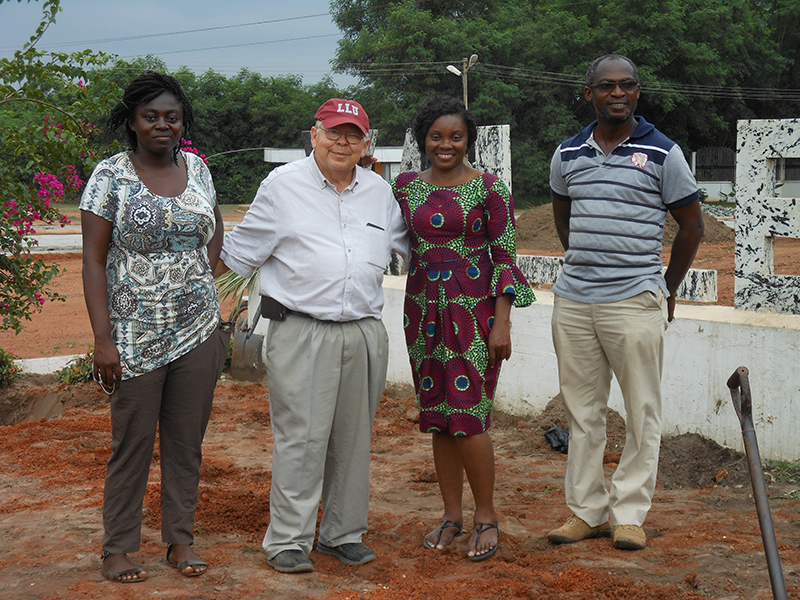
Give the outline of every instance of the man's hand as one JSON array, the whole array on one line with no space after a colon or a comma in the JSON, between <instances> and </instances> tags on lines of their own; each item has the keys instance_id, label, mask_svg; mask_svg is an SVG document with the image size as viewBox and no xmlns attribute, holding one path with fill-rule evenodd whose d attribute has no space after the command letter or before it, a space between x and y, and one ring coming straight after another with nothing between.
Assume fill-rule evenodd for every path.
<instances>
[{"instance_id":1,"label":"man's hand","mask_svg":"<svg viewBox=\"0 0 800 600\"><path fill-rule=\"evenodd\" d=\"M704 223L699 201L694 202L670 212L680 228L673 241L668 268L665 274L665 279L669 293L668 302L668 320L673 321L677 289L691 266L704 231Z\"/></svg>"},{"instance_id":2,"label":"man's hand","mask_svg":"<svg viewBox=\"0 0 800 600\"><path fill-rule=\"evenodd\" d=\"M377 158L373 157L365 151L357 164L363 168L367 169L372 170L372 165L378 162Z\"/></svg>"},{"instance_id":3,"label":"man's hand","mask_svg":"<svg viewBox=\"0 0 800 600\"><path fill-rule=\"evenodd\" d=\"M674 295L670 295L667 299L668 315L668 322L674 322L674 314L676 303L676 299Z\"/></svg>"}]
</instances>

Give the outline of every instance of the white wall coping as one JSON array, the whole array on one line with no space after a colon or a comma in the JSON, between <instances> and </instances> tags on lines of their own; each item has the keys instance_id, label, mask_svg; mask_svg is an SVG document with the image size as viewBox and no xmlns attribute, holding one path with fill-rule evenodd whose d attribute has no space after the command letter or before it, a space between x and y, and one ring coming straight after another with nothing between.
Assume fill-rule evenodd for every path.
<instances>
[{"instance_id":1,"label":"white wall coping","mask_svg":"<svg viewBox=\"0 0 800 600\"><path fill-rule=\"evenodd\" d=\"M754 420L762 460L800 460L800 437L796 433L800 424L800 340L800 316L738 310L731 307L678 304L675 312L676 320L670 324L665 336L665 355L662 385L663 399L662 435L669 436L690 433L698 433L724 446L743 451L741 427L735 413L726 381L737 367L749 368ZM552 291L535 288L537 302L525 309L512 308L512 357L502 368L495 397L495 409L519 416L536 417L559 392L557 364L551 336L551 324L554 296ZM412 384L402 324L405 276L386 276L384 284L385 303L384 320L390 338L388 382ZM618 385L613 381L609 406L625 417L624 403Z\"/></svg>"},{"instance_id":2,"label":"white wall coping","mask_svg":"<svg viewBox=\"0 0 800 600\"><path fill-rule=\"evenodd\" d=\"M51 374L65 367L72 361L85 356L85 354L75 354L77 355L58 356L30 359L24 359L16 360L15 364L21 368L22 373L35 374Z\"/></svg>"}]
</instances>

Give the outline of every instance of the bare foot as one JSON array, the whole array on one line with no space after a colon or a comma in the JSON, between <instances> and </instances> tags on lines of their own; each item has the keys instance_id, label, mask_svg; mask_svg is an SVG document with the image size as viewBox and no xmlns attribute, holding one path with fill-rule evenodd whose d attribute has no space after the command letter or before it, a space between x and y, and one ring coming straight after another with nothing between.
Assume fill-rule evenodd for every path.
<instances>
[{"instance_id":1,"label":"bare foot","mask_svg":"<svg viewBox=\"0 0 800 600\"><path fill-rule=\"evenodd\" d=\"M176 568L182 566L183 568L178 571L185 576L197 576L203 574L208 568L208 564L201 560L194 551L192 545L180 545L174 544L169 546L166 558L168 564Z\"/></svg>"},{"instance_id":2,"label":"bare foot","mask_svg":"<svg viewBox=\"0 0 800 600\"><path fill-rule=\"evenodd\" d=\"M496 550L499 539L499 530L496 524L476 522L468 544L468 558L479 557L488 553L493 554Z\"/></svg>"},{"instance_id":3,"label":"bare foot","mask_svg":"<svg viewBox=\"0 0 800 600\"><path fill-rule=\"evenodd\" d=\"M444 517L438 526L426 535L424 541L424 547L428 549L434 549L441 550L447 547L452 541L456 537L461 535L462 524L448 519Z\"/></svg>"},{"instance_id":4,"label":"bare foot","mask_svg":"<svg viewBox=\"0 0 800 600\"><path fill-rule=\"evenodd\" d=\"M114 581L124 583L143 581L148 578L148 574L143 570L132 563L128 558L126 554L109 554L104 557L101 569L101 574L110 581Z\"/></svg>"}]
</instances>

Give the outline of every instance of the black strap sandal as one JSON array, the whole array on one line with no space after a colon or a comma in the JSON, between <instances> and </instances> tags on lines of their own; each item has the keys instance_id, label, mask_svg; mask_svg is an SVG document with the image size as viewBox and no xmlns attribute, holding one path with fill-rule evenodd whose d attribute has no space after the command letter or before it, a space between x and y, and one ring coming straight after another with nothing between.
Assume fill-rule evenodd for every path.
<instances>
[{"instance_id":1,"label":"black strap sandal","mask_svg":"<svg viewBox=\"0 0 800 600\"><path fill-rule=\"evenodd\" d=\"M463 524L459 523L443 518L440 523L437 541L435 545L429 543L425 537L423 541L423 547L430 550L436 549L441 540L444 530L453 527L458 528L458 532L453 536L453 539L462 535L462 530Z\"/></svg>"},{"instance_id":2,"label":"black strap sandal","mask_svg":"<svg viewBox=\"0 0 800 600\"><path fill-rule=\"evenodd\" d=\"M172 563L170 557L173 546L171 543L167 548L165 560L168 566L177 569L180 574L186 577L196 577L204 574L208 568L209 564L202 560L186 560L178 564ZM192 571L187 573L184 569L187 567L193 567L196 566L203 566L207 568L201 571Z\"/></svg>"},{"instance_id":3,"label":"black strap sandal","mask_svg":"<svg viewBox=\"0 0 800 600\"><path fill-rule=\"evenodd\" d=\"M148 577L139 578L138 575L145 572L144 570L138 567L118 572L109 572L104 569L106 568L101 568L101 574L109 581L120 583L136 583L146 581ZM109 551L104 551L101 556L101 562L104 562L108 557L112 555ZM125 579L124 577L130 575L137 575L136 578Z\"/></svg>"},{"instance_id":4,"label":"black strap sandal","mask_svg":"<svg viewBox=\"0 0 800 600\"><path fill-rule=\"evenodd\" d=\"M481 536L483 532L493 529L497 530L497 538L499 544L500 535L500 531L497 524L476 522L474 525L474 529L477 533L475 544L476 550ZM495 544L490 550L482 554L476 554L473 556L468 556L470 561L477 562L485 560L493 556L498 551L498 544Z\"/></svg>"}]
</instances>

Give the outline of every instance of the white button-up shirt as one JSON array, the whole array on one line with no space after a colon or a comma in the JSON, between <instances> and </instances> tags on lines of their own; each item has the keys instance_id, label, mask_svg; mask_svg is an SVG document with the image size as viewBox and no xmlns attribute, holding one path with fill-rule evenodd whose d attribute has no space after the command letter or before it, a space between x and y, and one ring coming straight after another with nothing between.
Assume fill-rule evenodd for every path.
<instances>
[{"instance_id":1,"label":"white button-up shirt","mask_svg":"<svg viewBox=\"0 0 800 600\"><path fill-rule=\"evenodd\" d=\"M349 321L369 317L380 318L384 300L382 286L384 272L393 250L408 259L410 248L410 237L399 207L387 182L371 171L356 166L352 182L340 193L322 174L312 153L308 158L275 168L262 183L242 222L225 236L221 258L230 269L244 277L250 277L260 267L260 292L277 300L290 309L308 314L320 320Z\"/></svg>"}]
</instances>

